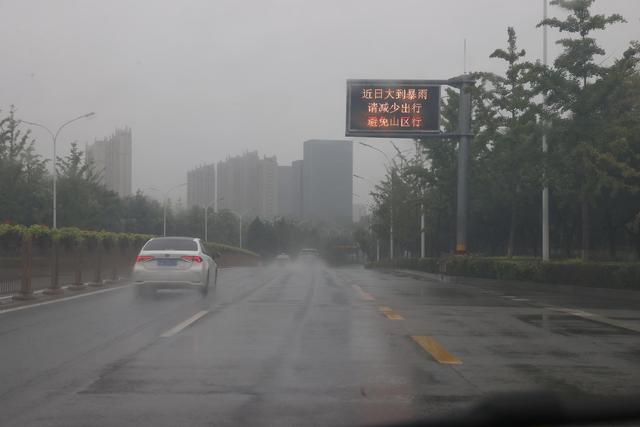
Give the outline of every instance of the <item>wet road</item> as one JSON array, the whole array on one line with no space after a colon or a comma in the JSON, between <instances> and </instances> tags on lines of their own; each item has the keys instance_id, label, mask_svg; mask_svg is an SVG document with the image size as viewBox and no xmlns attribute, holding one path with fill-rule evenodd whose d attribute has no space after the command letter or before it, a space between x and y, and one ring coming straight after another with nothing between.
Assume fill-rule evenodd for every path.
<instances>
[{"instance_id":1,"label":"wet road","mask_svg":"<svg viewBox=\"0 0 640 427\"><path fill-rule=\"evenodd\" d=\"M617 395L640 392L640 295L616 291L575 293L484 284L453 284L353 267L332 269L317 263L285 267L243 268L222 270L217 289L204 300L196 293L166 292L153 299L137 299L131 285L79 298L16 311L0 312L0 425L31 426L73 426L304 425L361 425L414 418L457 408L489 392L543 388L569 393Z\"/></svg>"}]
</instances>

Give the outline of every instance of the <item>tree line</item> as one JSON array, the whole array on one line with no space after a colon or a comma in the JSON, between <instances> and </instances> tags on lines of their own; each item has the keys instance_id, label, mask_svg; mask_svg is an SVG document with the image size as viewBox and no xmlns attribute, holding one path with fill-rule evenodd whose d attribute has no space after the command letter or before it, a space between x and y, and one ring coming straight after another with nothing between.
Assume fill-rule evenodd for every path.
<instances>
[{"instance_id":1,"label":"tree line","mask_svg":"<svg viewBox=\"0 0 640 427\"><path fill-rule=\"evenodd\" d=\"M69 154L57 158L57 227L74 227L86 230L102 230L153 235L162 235L164 226L164 204L139 191L134 195L122 197L106 188L101 182L100 177L85 154L76 143L72 143ZM16 109L12 106L0 121L0 224L33 225L50 225L52 221L52 177L48 167L51 162L35 152L35 141L16 116ZM294 254L304 247L323 248L327 243L336 239L337 231L325 230L314 224L281 218L268 221L257 217L243 224L243 235L241 243L239 218L229 210L214 211L210 208L207 212L207 236L209 241L247 248L269 258L281 252ZM205 238L205 210L201 207L180 210L172 200L166 200L166 235L178 235Z\"/></svg>"},{"instance_id":2,"label":"tree line","mask_svg":"<svg viewBox=\"0 0 640 427\"><path fill-rule=\"evenodd\" d=\"M566 18L548 18L537 25L559 30L562 36L556 43L563 49L550 67L528 59L526 51L518 47L516 29L508 27L506 47L494 50L490 57L504 65L503 74L477 72L472 74L477 81L471 91L473 113L472 128L475 135L470 148L468 236L470 251L482 254L539 256L541 245L541 190L547 185L550 193L550 229L552 256L558 258L613 259L640 257L640 43L632 40L619 58L609 57L594 37L595 33L626 20L619 14L603 15L590 13L594 0L555 0L550 3L566 13ZM397 253L420 254L420 206L424 204L426 217L427 255L436 256L455 251L457 139L426 139L416 141L416 156L407 157L399 150L384 179L373 192L372 229L375 237L387 243L389 237L389 225L393 214ZM455 132L457 128L459 93L449 88L442 102L441 113L444 131ZM547 137L548 151L543 153L541 143L543 133ZM388 244L383 244L383 256L389 253ZM372 238L360 244L371 248Z\"/></svg>"}]
</instances>

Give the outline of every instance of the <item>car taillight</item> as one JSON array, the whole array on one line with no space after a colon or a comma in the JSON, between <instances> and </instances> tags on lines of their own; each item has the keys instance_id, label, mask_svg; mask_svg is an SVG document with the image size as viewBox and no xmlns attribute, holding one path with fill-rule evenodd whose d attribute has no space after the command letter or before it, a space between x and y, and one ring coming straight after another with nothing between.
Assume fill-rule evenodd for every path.
<instances>
[{"instance_id":1,"label":"car taillight","mask_svg":"<svg viewBox=\"0 0 640 427\"><path fill-rule=\"evenodd\" d=\"M199 256L182 256L181 259L188 262L193 262L200 263L204 260Z\"/></svg>"},{"instance_id":2,"label":"car taillight","mask_svg":"<svg viewBox=\"0 0 640 427\"><path fill-rule=\"evenodd\" d=\"M140 255L136 257L136 263L141 263L150 261L154 259L154 257L152 256L140 256Z\"/></svg>"}]
</instances>

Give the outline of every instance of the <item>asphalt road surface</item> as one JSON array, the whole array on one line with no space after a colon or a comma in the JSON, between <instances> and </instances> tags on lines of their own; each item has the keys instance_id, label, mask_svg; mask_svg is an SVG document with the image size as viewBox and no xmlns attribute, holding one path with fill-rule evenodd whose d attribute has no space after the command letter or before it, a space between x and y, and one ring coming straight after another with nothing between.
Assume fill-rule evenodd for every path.
<instances>
[{"instance_id":1,"label":"asphalt road surface","mask_svg":"<svg viewBox=\"0 0 640 427\"><path fill-rule=\"evenodd\" d=\"M242 268L222 270L217 289L203 299L197 292L163 292L153 298L137 299L132 285L25 309L0 311L0 426L55 426L368 425L438 414L466 405L489 392L543 388L570 394L623 395L640 392L640 297L628 292L590 293L514 288L504 285L453 284L351 267L334 269L311 263L280 267Z\"/></svg>"}]
</instances>

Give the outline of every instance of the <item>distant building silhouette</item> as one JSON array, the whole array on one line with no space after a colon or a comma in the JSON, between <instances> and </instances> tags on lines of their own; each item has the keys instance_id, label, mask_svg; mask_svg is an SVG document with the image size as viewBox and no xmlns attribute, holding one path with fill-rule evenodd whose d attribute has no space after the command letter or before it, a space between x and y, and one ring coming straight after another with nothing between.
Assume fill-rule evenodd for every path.
<instances>
[{"instance_id":1,"label":"distant building silhouette","mask_svg":"<svg viewBox=\"0 0 640 427\"><path fill-rule=\"evenodd\" d=\"M215 201L215 195L216 173L214 164L209 164L198 167L192 170L187 173L187 207L190 208L194 206L198 206L203 208L212 204L212 209Z\"/></svg>"},{"instance_id":2,"label":"distant building silhouette","mask_svg":"<svg viewBox=\"0 0 640 427\"><path fill-rule=\"evenodd\" d=\"M353 223L353 146L351 141L341 140L309 140L304 142L303 151L303 165L302 194L303 218L310 220L328 222L343 225Z\"/></svg>"},{"instance_id":3,"label":"distant building silhouette","mask_svg":"<svg viewBox=\"0 0 640 427\"><path fill-rule=\"evenodd\" d=\"M295 219L302 219L303 205L302 190L303 192L303 160L292 161L292 217Z\"/></svg>"},{"instance_id":4,"label":"distant building silhouette","mask_svg":"<svg viewBox=\"0 0 640 427\"><path fill-rule=\"evenodd\" d=\"M103 140L99 140L88 146L86 152L87 157L92 164L94 172L98 174L100 181L108 190L116 192L120 197L130 196L132 193L132 134L130 128L126 127L123 129L118 129L109 137Z\"/></svg>"},{"instance_id":5,"label":"distant building silhouette","mask_svg":"<svg viewBox=\"0 0 640 427\"><path fill-rule=\"evenodd\" d=\"M249 220L259 216L265 219L273 219L278 213L278 170L276 157L259 159L257 150L219 162L217 166L218 196L218 208L231 210Z\"/></svg>"},{"instance_id":6,"label":"distant building silhouette","mask_svg":"<svg viewBox=\"0 0 640 427\"><path fill-rule=\"evenodd\" d=\"M258 184L259 206L258 214L261 218L268 219L273 219L279 214L278 209L279 196L278 166L276 156L270 157L265 157L259 161L258 172Z\"/></svg>"}]
</instances>

